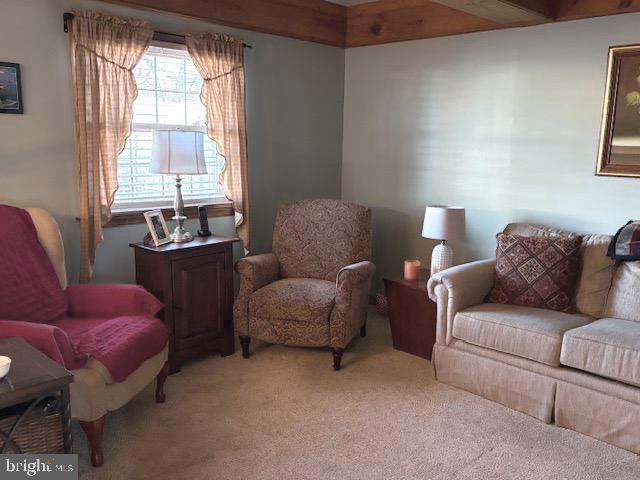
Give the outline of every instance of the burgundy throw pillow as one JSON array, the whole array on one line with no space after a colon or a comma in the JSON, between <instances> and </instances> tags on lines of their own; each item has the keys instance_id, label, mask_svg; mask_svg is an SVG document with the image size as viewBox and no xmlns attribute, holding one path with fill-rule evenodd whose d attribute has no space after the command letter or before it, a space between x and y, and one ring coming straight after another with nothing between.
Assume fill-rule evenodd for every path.
<instances>
[{"instance_id":1,"label":"burgundy throw pillow","mask_svg":"<svg viewBox=\"0 0 640 480\"><path fill-rule=\"evenodd\" d=\"M514 235L498 234L494 287L487 298L488 302L542 308L569 313L575 312L574 298L580 269L580 249L583 237L577 236L568 237L562 236L536 237L526 237Z\"/></svg>"},{"instance_id":2,"label":"burgundy throw pillow","mask_svg":"<svg viewBox=\"0 0 640 480\"><path fill-rule=\"evenodd\" d=\"M48 256L38 240L36 230L29 213L25 210L5 205L0 205L0 267L3 281L0 287L0 320L11 320L44 323L48 323L65 315L68 308L67 298L60 285L54 269Z\"/></svg>"}]
</instances>

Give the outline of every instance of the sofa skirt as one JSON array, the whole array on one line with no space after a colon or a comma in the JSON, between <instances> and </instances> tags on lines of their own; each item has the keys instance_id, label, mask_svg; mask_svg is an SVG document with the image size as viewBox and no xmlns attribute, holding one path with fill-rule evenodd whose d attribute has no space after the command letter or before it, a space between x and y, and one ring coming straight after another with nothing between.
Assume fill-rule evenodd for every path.
<instances>
[{"instance_id":1,"label":"sofa skirt","mask_svg":"<svg viewBox=\"0 0 640 480\"><path fill-rule=\"evenodd\" d=\"M584 434L633 452L640 453L640 388L635 387L565 367L551 367L526 359L467 344L455 339L449 346L436 345L433 354L433 362L437 380L483 397L546 422Z\"/></svg>"},{"instance_id":2,"label":"sofa skirt","mask_svg":"<svg viewBox=\"0 0 640 480\"><path fill-rule=\"evenodd\" d=\"M460 388L534 417L547 423L551 423L556 389L556 381L544 376L488 358L452 348L436 346L434 364L438 381Z\"/></svg>"}]
</instances>

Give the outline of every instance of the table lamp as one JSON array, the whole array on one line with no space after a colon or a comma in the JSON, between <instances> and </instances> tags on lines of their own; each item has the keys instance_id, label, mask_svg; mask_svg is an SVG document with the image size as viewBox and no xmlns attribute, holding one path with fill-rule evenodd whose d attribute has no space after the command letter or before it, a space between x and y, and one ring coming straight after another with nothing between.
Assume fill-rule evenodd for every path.
<instances>
[{"instance_id":1,"label":"table lamp","mask_svg":"<svg viewBox=\"0 0 640 480\"><path fill-rule=\"evenodd\" d=\"M193 240L193 236L183 228L183 224L187 217L183 214L184 206L181 191L181 175L195 175L207 173L204 154L204 134L200 131L172 130L155 130L153 134L152 153L150 173L175 174L176 189L174 201L175 216L172 218L178 223L171 237L174 243L183 243Z\"/></svg>"},{"instance_id":2,"label":"table lamp","mask_svg":"<svg viewBox=\"0 0 640 480\"><path fill-rule=\"evenodd\" d=\"M453 266L453 251L447 243L447 240L464 237L465 231L465 207L434 206L427 206L426 208L423 226L422 236L426 238L441 240L440 244L436 245L432 253L431 266L431 275Z\"/></svg>"}]
</instances>

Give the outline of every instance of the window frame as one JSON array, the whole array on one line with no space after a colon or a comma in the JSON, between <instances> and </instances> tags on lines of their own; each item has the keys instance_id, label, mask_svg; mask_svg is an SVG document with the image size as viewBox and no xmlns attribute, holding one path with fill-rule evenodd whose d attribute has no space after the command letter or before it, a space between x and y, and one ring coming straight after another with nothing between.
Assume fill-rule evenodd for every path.
<instances>
[{"instance_id":1,"label":"window frame","mask_svg":"<svg viewBox=\"0 0 640 480\"><path fill-rule=\"evenodd\" d=\"M145 223L143 213L151 209L160 209L168 222L174 216L173 199L167 199L165 205L165 200L136 206L125 204L121 208L113 204L111 210L112 218L104 227L111 227ZM197 206L206 206L208 217L234 216L234 211L231 200L222 196L202 200L190 198L185 200L184 214L189 218L198 218ZM186 50L183 37L169 35L156 32L150 46L180 50ZM161 124L132 123L132 132L134 125L138 127L143 126L156 127ZM193 128L188 125L181 128Z\"/></svg>"}]
</instances>

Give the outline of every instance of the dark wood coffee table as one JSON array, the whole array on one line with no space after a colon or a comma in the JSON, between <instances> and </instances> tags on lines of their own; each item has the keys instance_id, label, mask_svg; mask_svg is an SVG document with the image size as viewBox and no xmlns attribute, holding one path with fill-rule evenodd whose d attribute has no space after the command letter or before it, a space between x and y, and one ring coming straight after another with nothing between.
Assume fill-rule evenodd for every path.
<instances>
[{"instance_id":1,"label":"dark wood coffee table","mask_svg":"<svg viewBox=\"0 0 640 480\"><path fill-rule=\"evenodd\" d=\"M73 382L73 375L68 371L28 344L25 340L19 337L0 339L0 355L11 357L12 361L10 371L0 382L0 419L4 419L0 433L0 453L55 453L57 452L23 452L15 438L19 435L27 435L20 429L34 422L34 413L40 412L47 413L56 412L61 422L62 439L60 441L61 451L57 453L72 453L72 440L70 422L69 384Z\"/></svg>"},{"instance_id":2,"label":"dark wood coffee table","mask_svg":"<svg viewBox=\"0 0 640 480\"><path fill-rule=\"evenodd\" d=\"M384 279L393 344L395 349L425 358L430 360L436 336L436 304L427 297L427 284L429 277L428 273L422 270L418 281L407 281L401 276Z\"/></svg>"}]
</instances>

